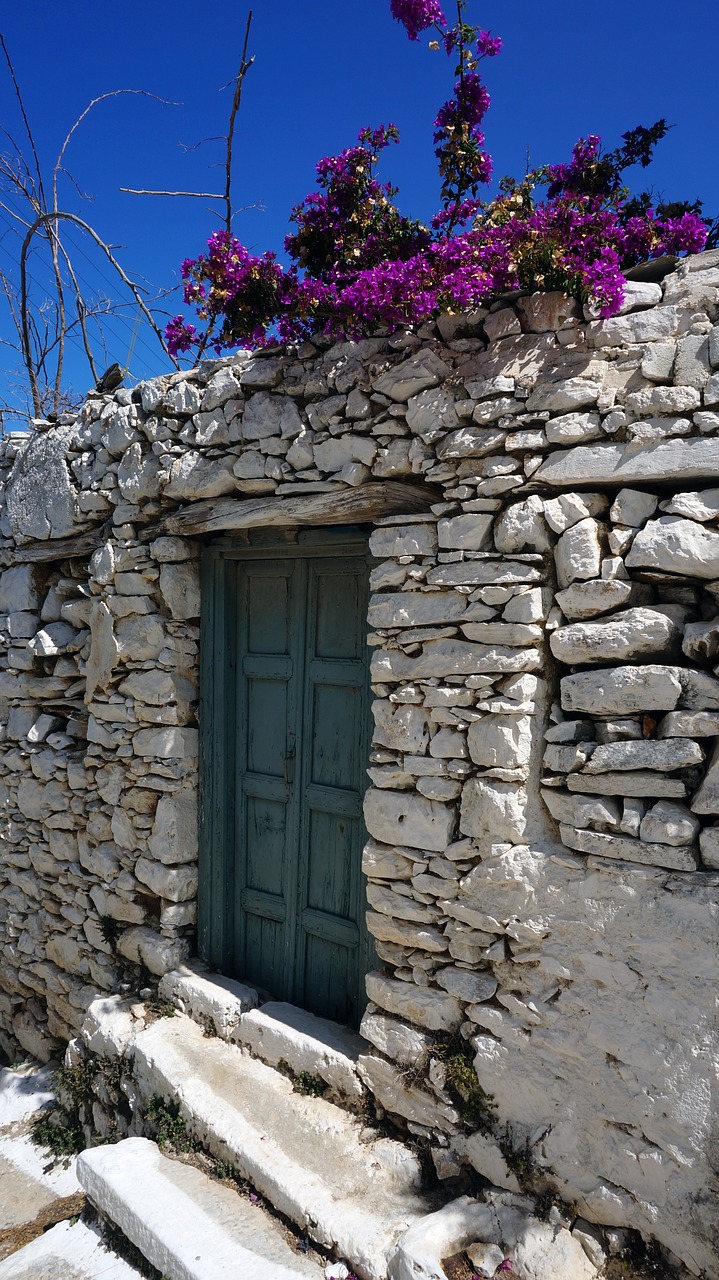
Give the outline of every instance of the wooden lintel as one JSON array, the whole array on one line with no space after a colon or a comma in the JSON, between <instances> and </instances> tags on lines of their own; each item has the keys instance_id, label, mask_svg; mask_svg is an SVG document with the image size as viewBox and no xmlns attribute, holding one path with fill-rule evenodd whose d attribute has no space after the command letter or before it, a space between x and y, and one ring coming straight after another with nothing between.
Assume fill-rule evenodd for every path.
<instances>
[{"instance_id":1,"label":"wooden lintel","mask_svg":"<svg viewBox=\"0 0 719 1280\"><path fill-rule=\"evenodd\" d=\"M80 533L77 537L39 542L24 546L20 546L13 550L10 559L11 564L22 563L58 561L66 559L83 558L92 554L107 536L103 528Z\"/></svg>"},{"instance_id":2,"label":"wooden lintel","mask_svg":"<svg viewBox=\"0 0 719 1280\"><path fill-rule=\"evenodd\" d=\"M189 504L164 519L161 528L168 533L183 536L236 531L255 527L333 525L371 523L386 516L426 512L439 495L428 485L406 484L394 481L368 483L355 488L348 487L330 492L242 499L216 498Z\"/></svg>"}]
</instances>

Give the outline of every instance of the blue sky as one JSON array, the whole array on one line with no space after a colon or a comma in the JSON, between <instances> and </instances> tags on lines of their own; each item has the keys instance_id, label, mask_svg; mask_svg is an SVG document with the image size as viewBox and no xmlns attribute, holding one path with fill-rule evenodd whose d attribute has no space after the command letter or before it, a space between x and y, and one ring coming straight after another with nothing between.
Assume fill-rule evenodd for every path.
<instances>
[{"instance_id":1,"label":"blue sky","mask_svg":"<svg viewBox=\"0 0 719 1280\"><path fill-rule=\"evenodd\" d=\"M213 8L179 0L170 5L151 0L63 0L28 0L2 15L0 26L15 64L42 161L51 164L70 125L92 97L116 88L146 89L180 104L172 108L138 96L102 103L74 137L66 163L91 204L65 183L64 207L88 219L115 250L124 267L163 289L177 283L180 260L199 251L218 222L204 201L133 197L120 193L119 186L212 190L222 177L220 143L182 150L225 129L231 89L222 90L236 73L247 9L243 4ZM484 66L493 104L484 124L497 176L523 173L528 153L533 165L567 158L576 137L595 131L612 147L625 129L665 116L674 127L659 149L656 164L642 178L666 198L703 198L707 212L719 213L715 98L719 20L717 0L694 0L686 7L664 0L604 0L601 5L470 0L466 15L504 38L504 52ZM399 185L402 211L428 218L437 206L438 187L431 142L432 119L450 89L450 62L421 43L411 44L389 14L389 0L366 0L360 4L255 0L251 49L257 57L246 83L236 142L235 205L262 205L236 217L235 233L256 251L281 248L290 208L313 186L315 160L350 144L362 125L393 121L401 128L402 144L388 152L383 174ZM76 270L89 292L117 293L112 273L78 232L71 231ZM144 323L138 333L130 368L131 380L165 371L168 363ZM126 363L133 326L134 310L109 324L107 359ZM15 136L21 131L9 80L0 67L0 122ZM0 209L0 264L11 272L19 239ZM89 380L77 346L68 357L68 381L82 392ZM14 393L13 357L0 349L0 400ZM161 305L172 315L181 309L177 294ZM7 317L0 311L0 339L9 336ZM34 269L40 285L48 276L39 261Z\"/></svg>"}]
</instances>

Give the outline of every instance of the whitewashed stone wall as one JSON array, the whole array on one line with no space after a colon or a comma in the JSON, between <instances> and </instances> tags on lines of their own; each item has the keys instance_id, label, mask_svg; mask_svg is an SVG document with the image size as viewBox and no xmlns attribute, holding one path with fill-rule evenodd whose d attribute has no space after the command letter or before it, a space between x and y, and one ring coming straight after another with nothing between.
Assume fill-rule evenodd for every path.
<instances>
[{"instance_id":1,"label":"whitewashed stone wall","mask_svg":"<svg viewBox=\"0 0 719 1280\"><path fill-rule=\"evenodd\" d=\"M46 1056L78 1031L94 994L144 986L193 953L197 882L197 709L200 541L177 536L189 505L202 500L342 493L384 480L427 484L427 513L376 520L370 613L375 730L366 803L369 923L383 968L369 977L363 1076L383 1107L431 1143L440 1178L468 1164L497 1184L518 1188L510 1150L530 1154L529 1181L558 1189L590 1221L635 1227L660 1240L696 1274L717 1275L717 906L719 868L719 252L688 259L662 282L631 284L622 316L594 322L559 294L522 297L409 334L234 357L104 396L91 394L79 416L2 443L0 746L0 1021L3 1042ZM468 1131L435 1045L453 1033L472 1043L479 1082L497 1106L487 1132Z\"/></svg>"}]
</instances>

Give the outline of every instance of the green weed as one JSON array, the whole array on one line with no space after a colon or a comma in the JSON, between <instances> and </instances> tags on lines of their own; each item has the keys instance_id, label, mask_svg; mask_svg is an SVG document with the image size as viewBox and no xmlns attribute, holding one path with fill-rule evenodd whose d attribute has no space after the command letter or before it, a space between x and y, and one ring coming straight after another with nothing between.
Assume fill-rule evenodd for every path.
<instances>
[{"instance_id":1,"label":"green weed","mask_svg":"<svg viewBox=\"0 0 719 1280\"><path fill-rule=\"evenodd\" d=\"M168 1101L156 1095L148 1103L146 1109L146 1118L154 1132L157 1145L161 1148L167 1145L179 1152L195 1152L201 1149L201 1144L189 1134L185 1122L180 1113L179 1103L172 1101Z\"/></svg>"},{"instance_id":2,"label":"green weed","mask_svg":"<svg viewBox=\"0 0 719 1280\"><path fill-rule=\"evenodd\" d=\"M321 1077L312 1074L306 1071L301 1071L295 1076L294 1083L294 1091L305 1096L322 1097L328 1090L328 1085Z\"/></svg>"},{"instance_id":3,"label":"green weed","mask_svg":"<svg viewBox=\"0 0 719 1280\"><path fill-rule=\"evenodd\" d=\"M30 1134L32 1142L36 1145L47 1150L59 1159L68 1159L85 1149L86 1144L82 1127L78 1119L69 1119L61 1121L59 1112L51 1112L40 1116L32 1126Z\"/></svg>"}]
</instances>

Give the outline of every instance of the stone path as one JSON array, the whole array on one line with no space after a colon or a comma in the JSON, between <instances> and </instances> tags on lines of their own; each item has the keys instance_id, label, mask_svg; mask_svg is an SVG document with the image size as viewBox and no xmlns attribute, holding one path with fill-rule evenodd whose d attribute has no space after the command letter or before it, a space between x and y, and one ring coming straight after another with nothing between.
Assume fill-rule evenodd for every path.
<instances>
[{"instance_id":1,"label":"stone path","mask_svg":"<svg viewBox=\"0 0 719 1280\"><path fill-rule=\"evenodd\" d=\"M103 1243L99 1231L81 1222L63 1221L19 1250L0 1264L0 1280L139 1280L140 1273L108 1249Z\"/></svg>"},{"instance_id":2,"label":"stone path","mask_svg":"<svg viewBox=\"0 0 719 1280\"><path fill-rule=\"evenodd\" d=\"M0 1280L138 1280L141 1273L105 1244L101 1224L79 1218L88 1206L115 1224L167 1280L219 1280L236 1275L239 1267L245 1280L322 1280L323 1264L315 1252L297 1254L283 1225L258 1204L190 1166L164 1157L155 1144L139 1137L85 1152L79 1157L59 1163L31 1141L31 1125L53 1101L51 1070L30 1065L0 1071Z\"/></svg>"},{"instance_id":3,"label":"stone path","mask_svg":"<svg viewBox=\"0 0 719 1280\"><path fill-rule=\"evenodd\" d=\"M31 1123L52 1102L51 1073L46 1069L26 1066L16 1070L0 1070L0 1260L4 1259L54 1224L82 1212L86 1200L72 1167L48 1166L47 1156L30 1140Z\"/></svg>"}]
</instances>

